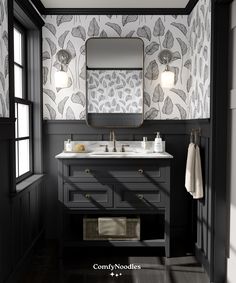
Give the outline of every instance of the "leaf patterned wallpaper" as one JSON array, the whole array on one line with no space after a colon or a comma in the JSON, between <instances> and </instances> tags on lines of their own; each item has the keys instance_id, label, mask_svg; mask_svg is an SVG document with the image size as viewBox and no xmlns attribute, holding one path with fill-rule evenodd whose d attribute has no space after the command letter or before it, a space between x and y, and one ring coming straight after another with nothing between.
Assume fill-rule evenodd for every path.
<instances>
[{"instance_id":1,"label":"leaf patterned wallpaper","mask_svg":"<svg viewBox=\"0 0 236 283\"><path fill-rule=\"evenodd\" d=\"M143 72L139 70L87 70L88 92L88 112L91 113L143 113L143 101L142 97L143 87Z\"/></svg>"},{"instance_id":2,"label":"leaf patterned wallpaper","mask_svg":"<svg viewBox=\"0 0 236 283\"><path fill-rule=\"evenodd\" d=\"M210 112L209 108L210 100L209 94L210 76L210 37L211 17L210 0L200 0L189 16L181 15L176 16L168 15L95 15L46 15L43 30L43 111L44 119L85 119L85 105L86 101L85 94L85 42L90 37L139 37L143 39L145 56L144 65L144 117L149 120L162 119L178 119L209 118ZM56 59L56 52L63 48L70 51L72 58L67 70L70 77L68 87L63 89L56 88L54 82L54 74L60 67ZM161 65L157 58L159 52L165 48L170 49L174 55L173 61L170 65L170 69L175 73L175 86L171 89L162 89L160 82L160 74L166 66Z\"/></svg>"},{"instance_id":3,"label":"leaf patterned wallpaper","mask_svg":"<svg viewBox=\"0 0 236 283\"><path fill-rule=\"evenodd\" d=\"M190 58L187 64L191 75L187 82L187 84L190 90L189 93L189 118L195 119L202 118L210 118L210 68L211 33L211 1L207 0L201 0L192 12L188 17L188 22L190 23L189 40Z\"/></svg>"},{"instance_id":4,"label":"leaf patterned wallpaper","mask_svg":"<svg viewBox=\"0 0 236 283\"><path fill-rule=\"evenodd\" d=\"M9 80L8 76L9 72L8 63L8 13L7 0L3 1L4 0L0 0L0 117L9 117Z\"/></svg>"}]
</instances>

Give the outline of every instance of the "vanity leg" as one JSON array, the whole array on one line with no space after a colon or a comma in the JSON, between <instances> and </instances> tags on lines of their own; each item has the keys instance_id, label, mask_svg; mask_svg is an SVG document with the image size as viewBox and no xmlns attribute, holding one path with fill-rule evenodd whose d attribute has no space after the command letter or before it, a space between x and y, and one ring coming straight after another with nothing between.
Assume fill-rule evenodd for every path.
<instances>
[{"instance_id":1,"label":"vanity leg","mask_svg":"<svg viewBox=\"0 0 236 283\"><path fill-rule=\"evenodd\" d=\"M171 177L170 164L166 169L167 179L169 191L169 195L166 196L167 200L166 202L165 215L165 250L166 256L167 258L171 257L171 243L172 245L171 237L171 233L170 229L171 225L170 213L171 207L171 193L170 195L171 189L171 182L170 184Z\"/></svg>"},{"instance_id":2,"label":"vanity leg","mask_svg":"<svg viewBox=\"0 0 236 283\"><path fill-rule=\"evenodd\" d=\"M168 206L165 212L165 253L167 258L171 257L170 252L170 212Z\"/></svg>"}]
</instances>

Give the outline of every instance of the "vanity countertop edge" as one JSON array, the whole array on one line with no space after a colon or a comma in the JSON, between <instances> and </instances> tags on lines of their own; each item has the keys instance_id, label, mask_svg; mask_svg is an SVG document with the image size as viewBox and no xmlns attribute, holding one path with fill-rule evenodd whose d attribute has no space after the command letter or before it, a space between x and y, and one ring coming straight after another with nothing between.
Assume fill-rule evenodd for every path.
<instances>
[{"instance_id":1,"label":"vanity countertop edge","mask_svg":"<svg viewBox=\"0 0 236 283\"><path fill-rule=\"evenodd\" d=\"M172 155L166 152L158 153L143 153L131 154L121 155L123 154L117 155L112 155L112 151L110 154L104 155L94 155L90 153L74 153L62 152L54 157L57 159L140 159L138 158L145 159L172 159L173 157Z\"/></svg>"}]
</instances>

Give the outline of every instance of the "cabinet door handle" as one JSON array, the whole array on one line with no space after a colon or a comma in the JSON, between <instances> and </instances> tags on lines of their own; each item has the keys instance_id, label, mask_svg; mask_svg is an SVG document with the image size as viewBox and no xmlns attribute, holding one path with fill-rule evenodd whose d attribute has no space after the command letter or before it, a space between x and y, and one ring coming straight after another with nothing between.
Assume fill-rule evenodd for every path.
<instances>
[{"instance_id":1,"label":"cabinet door handle","mask_svg":"<svg viewBox=\"0 0 236 283\"><path fill-rule=\"evenodd\" d=\"M85 198L90 199L91 198L90 194L85 194Z\"/></svg>"},{"instance_id":2,"label":"cabinet door handle","mask_svg":"<svg viewBox=\"0 0 236 283\"><path fill-rule=\"evenodd\" d=\"M139 194L135 195L141 200L145 199L143 198L145 197L141 194Z\"/></svg>"},{"instance_id":3,"label":"cabinet door handle","mask_svg":"<svg viewBox=\"0 0 236 283\"><path fill-rule=\"evenodd\" d=\"M85 169L85 173L89 174L90 173L90 169Z\"/></svg>"},{"instance_id":4,"label":"cabinet door handle","mask_svg":"<svg viewBox=\"0 0 236 283\"><path fill-rule=\"evenodd\" d=\"M143 169L138 169L138 172L141 174L143 174L144 170L143 172Z\"/></svg>"}]
</instances>

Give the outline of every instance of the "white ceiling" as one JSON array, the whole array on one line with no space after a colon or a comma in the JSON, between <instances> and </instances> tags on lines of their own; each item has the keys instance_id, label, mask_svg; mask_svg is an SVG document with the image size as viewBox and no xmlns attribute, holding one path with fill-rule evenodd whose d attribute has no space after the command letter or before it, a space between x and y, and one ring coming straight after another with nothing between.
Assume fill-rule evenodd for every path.
<instances>
[{"instance_id":1,"label":"white ceiling","mask_svg":"<svg viewBox=\"0 0 236 283\"><path fill-rule=\"evenodd\" d=\"M46 8L184 8L190 0L41 0L41 1Z\"/></svg>"}]
</instances>

